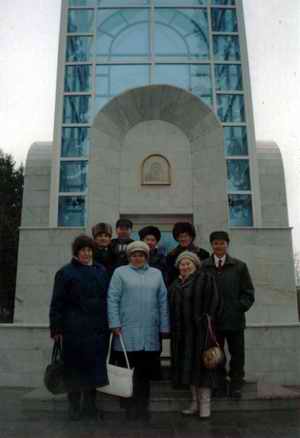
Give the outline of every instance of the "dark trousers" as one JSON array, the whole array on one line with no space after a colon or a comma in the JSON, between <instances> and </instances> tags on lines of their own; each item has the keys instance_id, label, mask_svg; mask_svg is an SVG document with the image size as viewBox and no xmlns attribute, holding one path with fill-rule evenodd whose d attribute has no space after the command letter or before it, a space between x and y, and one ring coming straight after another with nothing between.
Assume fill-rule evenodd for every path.
<instances>
[{"instance_id":1,"label":"dark trousers","mask_svg":"<svg viewBox=\"0 0 300 438\"><path fill-rule=\"evenodd\" d=\"M141 412L142 412L148 409L150 394L150 380L154 379L160 354L160 352L138 351L127 352L129 362L131 368L134 368L133 385L133 396L129 399L125 400L121 405L127 409L136 409ZM115 352L114 356L117 364L120 366L126 366L125 358L123 352Z\"/></svg>"},{"instance_id":2,"label":"dark trousers","mask_svg":"<svg viewBox=\"0 0 300 438\"><path fill-rule=\"evenodd\" d=\"M217 340L220 346L224 352L225 341L227 342L228 350L230 355L229 370L229 375L232 388L239 388L242 386L244 378L245 352L244 333L244 329L239 331L217 331ZM218 372L221 387L224 384L227 376L226 365L226 359L223 364L219 367Z\"/></svg>"},{"instance_id":3,"label":"dark trousers","mask_svg":"<svg viewBox=\"0 0 300 438\"><path fill-rule=\"evenodd\" d=\"M72 409L78 410L80 409L80 405L81 399L82 397L83 405L83 410L88 411L86 412L92 413L96 412L97 408L96 407L96 396L97 394L96 389L87 389L89 390L78 391L74 391L68 392L68 398L70 405L74 408Z\"/></svg>"}]
</instances>

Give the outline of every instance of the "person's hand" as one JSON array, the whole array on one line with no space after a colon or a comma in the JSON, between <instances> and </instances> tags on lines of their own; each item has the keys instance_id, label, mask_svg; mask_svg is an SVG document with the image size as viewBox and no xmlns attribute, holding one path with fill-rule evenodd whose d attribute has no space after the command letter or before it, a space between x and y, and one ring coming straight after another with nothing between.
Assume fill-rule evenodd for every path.
<instances>
[{"instance_id":1,"label":"person's hand","mask_svg":"<svg viewBox=\"0 0 300 438\"><path fill-rule=\"evenodd\" d=\"M117 328L112 328L112 331L115 336L120 336L121 334L121 327L115 327Z\"/></svg>"},{"instance_id":2,"label":"person's hand","mask_svg":"<svg viewBox=\"0 0 300 438\"><path fill-rule=\"evenodd\" d=\"M161 332L160 335L162 339L166 339L170 338L170 333L168 332Z\"/></svg>"}]
</instances>

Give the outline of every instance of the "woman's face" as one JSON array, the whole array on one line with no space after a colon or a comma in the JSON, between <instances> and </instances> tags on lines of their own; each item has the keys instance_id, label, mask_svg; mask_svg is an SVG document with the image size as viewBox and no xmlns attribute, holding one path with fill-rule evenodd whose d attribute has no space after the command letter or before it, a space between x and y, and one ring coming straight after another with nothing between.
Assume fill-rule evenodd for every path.
<instances>
[{"instance_id":1,"label":"woman's face","mask_svg":"<svg viewBox=\"0 0 300 438\"><path fill-rule=\"evenodd\" d=\"M192 236L189 235L191 234L185 233L180 233L178 236L178 241L181 247L185 248L189 247L189 246L192 242Z\"/></svg>"},{"instance_id":2,"label":"woman's face","mask_svg":"<svg viewBox=\"0 0 300 438\"><path fill-rule=\"evenodd\" d=\"M178 267L179 269L180 276L184 277L185 278L187 277L196 271L196 267L194 263L189 259L187 258L185 258L181 260Z\"/></svg>"},{"instance_id":3,"label":"woman's face","mask_svg":"<svg viewBox=\"0 0 300 438\"><path fill-rule=\"evenodd\" d=\"M157 245L157 241L155 237L152 235L148 235L144 238L144 242L149 246L150 250L151 250L155 249Z\"/></svg>"},{"instance_id":4,"label":"woman's face","mask_svg":"<svg viewBox=\"0 0 300 438\"><path fill-rule=\"evenodd\" d=\"M85 247L78 251L78 258L81 264L87 265L91 264L93 257L93 252L91 248L89 247Z\"/></svg>"},{"instance_id":5,"label":"woman's face","mask_svg":"<svg viewBox=\"0 0 300 438\"><path fill-rule=\"evenodd\" d=\"M104 248L108 247L111 243L111 239L112 240L110 235L106 233L100 233L96 236L95 241L98 248Z\"/></svg>"},{"instance_id":6,"label":"woman's face","mask_svg":"<svg viewBox=\"0 0 300 438\"><path fill-rule=\"evenodd\" d=\"M136 251L130 255L130 262L134 267L139 268L143 267L145 264L146 260L146 256L144 252L140 251Z\"/></svg>"}]
</instances>

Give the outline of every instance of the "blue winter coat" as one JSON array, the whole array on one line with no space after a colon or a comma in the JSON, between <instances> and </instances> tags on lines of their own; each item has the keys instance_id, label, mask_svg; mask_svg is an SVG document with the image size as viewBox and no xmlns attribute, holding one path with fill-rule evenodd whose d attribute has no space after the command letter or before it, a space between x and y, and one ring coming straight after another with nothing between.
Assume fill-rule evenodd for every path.
<instances>
[{"instance_id":1,"label":"blue winter coat","mask_svg":"<svg viewBox=\"0 0 300 438\"><path fill-rule=\"evenodd\" d=\"M108 279L105 269L100 265L85 266L76 259L72 259L71 263L64 266L56 273L50 309L50 328L52 336L59 334L63 334L63 351L65 370L65 378L69 390L90 387L101 386L108 383L106 365L106 358L109 334L107 318L107 297Z\"/></svg>"},{"instance_id":2,"label":"blue winter coat","mask_svg":"<svg viewBox=\"0 0 300 438\"><path fill-rule=\"evenodd\" d=\"M112 277L108 294L108 310L109 328L121 327L123 337L127 351L160 351L160 333L169 332L169 315L167 294L167 290L161 273L158 269L150 267L146 265L142 268L136 268L131 265L127 265L116 269ZM115 338L114 349L120 352L121 346L118 338Z\"/></svg>"}]
</instances>

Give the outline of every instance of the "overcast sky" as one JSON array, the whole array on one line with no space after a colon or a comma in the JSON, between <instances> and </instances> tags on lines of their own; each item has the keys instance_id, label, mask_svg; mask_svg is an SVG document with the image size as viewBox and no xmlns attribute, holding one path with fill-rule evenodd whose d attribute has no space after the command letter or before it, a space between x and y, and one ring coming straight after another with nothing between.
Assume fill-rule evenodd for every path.
<instances>
[{"instance_id":1,"label":"overcast sky","mask_svg":"<svg viewBox=\"0 0 300 438\"><path fill-rule=\"evenodd\" d=\"M55 92L60 12L60 0L10 0L2 2L0 10L0 119L1 135L0 148L13 155L18 162L25 161L28 149L33 141L50 141L53 135ZM300 86L299 82L300 64L300 0L244 0L244 6L248 45L256 134L258 140L275 140L280 147L283 157L287 183L290 223L294 228L294 246L300 251L300 110Z\"/></svg>"}]
</instances>

